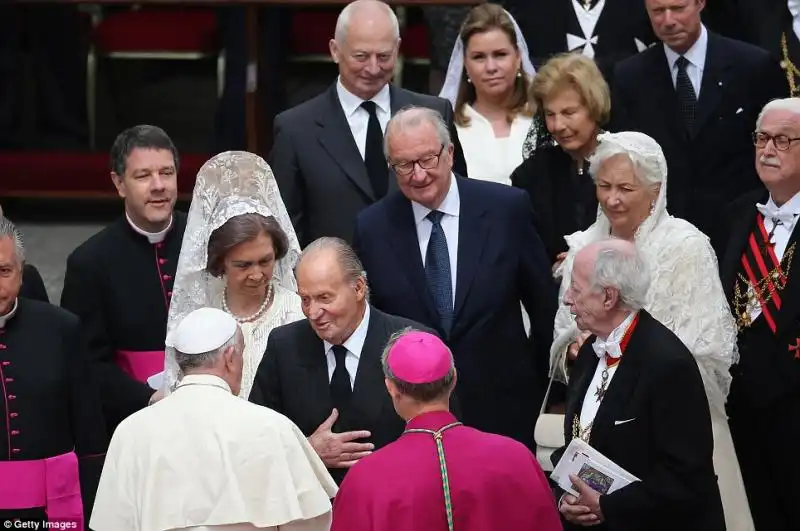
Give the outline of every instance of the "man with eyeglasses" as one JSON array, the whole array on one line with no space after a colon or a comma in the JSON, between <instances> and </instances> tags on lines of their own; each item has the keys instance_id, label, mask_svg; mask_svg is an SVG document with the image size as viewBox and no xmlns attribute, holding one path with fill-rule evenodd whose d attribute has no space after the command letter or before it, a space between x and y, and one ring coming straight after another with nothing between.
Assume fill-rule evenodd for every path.
<instances>
[{"instance_id":1,"label":"man with eyeglasses","mask_svg":"<svg viewBox=\"0 0 800 531\"><path fill-rule=\"evenodd\" d=\"M453 172L454 149L446 123L437 112L426 108L410 108L397 113L387 125L386 150L389 165L394 169L399 189L363 211L357 218L354 245L367 273L373 305L386 313L401 316L434 328L452 349L459 374L458 395L465 424L483 431L508 436L534 448L533 429L546 384L557 297L544 247L534 227L529 198L524 191L504 185L460 177ZM520 310L521 301L531 319L531 338L526 334Z\"/></svg>"},{"instance_id":2,"label":"man with eyeglasses","mask_svg":"<svg viewBox=\"0 0 800 531\"><path fill-rule=\"evenodd\" d=\"M456 168L466 176L466 164L453 122L453 109L447 100L406 90L392 84L400 43L398 19L390 6L377 0L356 0L345 7L338 17L334 37L330 42L330 52L339 72L338 79L322 94L278 115L274 122L274 143L270 161L283 199L302 247L323 236L338 237L351 242L357 214L396 187L387 167L383 151L383 132L392 114L409 105L423 106L435 109L444 116L453 137Z\"/></svg>"},{"instance_id":3,"label":"man with eyeglasses","mask_svg":"<svg viewBox=\"0 0 800 531\"><path fill-rule=\"evenodd\" d=\"M740 362L731 369L733 380L728 400L729 422L756 530L783 531L797 529L796 504L800 496L800 462L793 457L800 434L800 272L797 223L800 216L800 98L788 98L769 102L760 113L753 136L755 147L755 168L766 190L751 192L733 205L731 223L732 231L727 252L721 263L721 276L731 309L737 321Z\"/></svg>"}]
</instances>

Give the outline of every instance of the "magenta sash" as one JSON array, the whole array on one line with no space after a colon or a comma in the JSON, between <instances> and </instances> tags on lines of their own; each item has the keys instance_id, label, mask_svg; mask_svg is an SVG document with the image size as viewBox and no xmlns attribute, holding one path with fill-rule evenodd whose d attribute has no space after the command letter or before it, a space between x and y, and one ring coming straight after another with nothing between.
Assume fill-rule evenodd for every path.
<instances>
[{"instance_id":1,"label":"magenta sash","mask_svg":"<svg viewBox=\"0 0 800 531\"><path fill-rule=\"evenodd\" d=\"M78 459L73 451L58 456L37 460L13 461L0 461L0 509L14 510L44 507L49 521L58 522L77 522L77 529L83 529L83 506L80 489Z\"/></svg>"},{"instance_id":2,"label":"magenta sash","mask_svg":"<svg viewBox=\"0 0 800 531\"><path fill-rule=\"evenodd\" d=\"M165 355L164 351L125 351L121 350L117 351L116 362L120 368L136 380L143 383L147 383L148 378L164 370Z\"/></svg>"}]
</instances>

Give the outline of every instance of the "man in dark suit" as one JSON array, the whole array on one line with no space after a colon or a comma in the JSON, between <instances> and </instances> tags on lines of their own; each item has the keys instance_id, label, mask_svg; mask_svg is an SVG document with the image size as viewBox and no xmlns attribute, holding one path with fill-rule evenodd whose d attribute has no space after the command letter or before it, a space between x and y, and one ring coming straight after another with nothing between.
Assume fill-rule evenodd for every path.
<instances>
[{"instance_id":1,"label":"man in dark suit","mask_svg":"<svg viewBox=\"0 0 800 531\"><path fill-rule=\"evenodd\" d=\"M533 431L548 372L548 355L552 337L557 298L545 250L534 228L529 199L524 191L503 185L457 177L452 172L454 147L450 140L447 127L438 112L424 108L411 108L396 114L387 128L387 153L400 189L359 214L354 245L366 269L375 307L392 314L400 315L435 328L453 350L459 375L458 397L466 424L483 431L509 436L533 448ZM526 335L521 312L521 301L530 316L532 339Z\"/></svg>"},{"instance_id":2,"label":"man in dark suit","mask_svg":"<svg viewBox=\"0 0 800 531\"><path fill-rule=\"evenodd\" d=\"M709 237L718 255L722 254L728 230L723 219L726 205L744 193L759 186L752 162L751 131L758 112L767 101L784 93L782 77L778 64L767 52L748 44L723 37L707 30L700 20L706 0L644 0L655 34L663 42L617 65L612 83L612 131L630 130L646 133L660 144L669 163L670 185L668 195L670 213L694 224Z\"/></svg>"},{"instance_id":3,"label":"man in dark suit","mask_svg":"<svg viewBox=\"0 0 800 531\"><path fill-rule=\"evenodd\" d=\"M622 240L606 240L589 245L576 254L572 272L572 282L564 297L580 329L593 334L584 343L571 370L565 416L565 440L568 445L574 437L579 437L621 467L640 479L610 494L597 492L579 478L570 477L579 495L563 494L558 507L566 521L565 530L570 531L593 525L596 530L701 531L724 531L726 527L721 499L713 464L713 438L710 411L702 379L695 359L678 337L642 309L649 284L648 268L632 243ZM553 456L554 465L564 453L558 449Z\"/></svg>"},{"instance_id":4,"label":"man in dark suit","mask_svg":"<svg viewBox=\"0 0 800 531\"><path fill-rule=\"evenodd\" d=\"M731 207L732 230L727 253L721 261L721 279L739 329L738 343L740 360L731 370L733 379L728 400L729 423L755 525L758 530L785 531L797 528L796 505L800 495L800 487L796 481L789 480L776 487L776 478L796 478L800 473L800 462L792 457L800 434L800 276L796 272L793 257L798 241L797 221L800 217L800 147L796 140L800 135L800 98L771 101L765 108L756 125L756 169L767 190L753 191Z\"/></svg>"},{"instance_id":5,"label":"man in dark suit","mask_svg":"<svg viewBox=\"0 0 800 531\"><path fill-rule=\"evenodd\" d=\"M383 155L383 132L390 117L404 107L414 105L433 108L445 116L456 147L457 170L466 176L466 165L452 120L453 112L449 102L440 98L418 94L391 85L400 42L397 18L389 6L374 0L358 0L345 7L338 19L335 37L330 43L331 53L339 68L339 79L320 95L277 116L274 123L274 140L271 163L282 197L293 222L301 247L322 236L335 236L351 241L357 213L395 188Z\"/></svg>"},{"instance_id":6,"label":"man in dark suit","mask_svg":"<svg viewBox=\"0 0 800 531\"><path fill-rule=\"evenodd\" d=\"M337 238L323 237L310 244L304 251L297 268L298 290L307 319L276 328L270 334L265 354L257 370L249 400L284 414L302 430L337 482L341 483L347 470L361 458L397 439L403 432L406 423L396 414L385 386L381 363L381 354L392 334L408 327L429 330L409 320L385 314L368 304L366 276L356 254L344 241Z\"/></svg>"}]
</instances>

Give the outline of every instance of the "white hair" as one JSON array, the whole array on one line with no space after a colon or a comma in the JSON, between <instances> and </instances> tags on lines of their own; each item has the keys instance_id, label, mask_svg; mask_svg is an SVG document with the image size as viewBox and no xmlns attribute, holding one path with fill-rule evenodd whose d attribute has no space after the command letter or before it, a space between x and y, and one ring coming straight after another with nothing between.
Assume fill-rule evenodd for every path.
<instances>
[{"instance_id":1,"label":"white hair","mask_svg":"<svg viewBox=\"0 0 800 531\"><path fill-rule=\"evenodd\" d=\"M375 0L357 0L344 7L337 19L334 38L337 44L341 46L345 43L349 30L351 18L360 8L380 6L384 10L392 25L396 40L399 40L400 36L399 22L397 16L390 6L382 2Z\"/></svg>"},{"instance_id":2,"label":"white hair","mask_svg":"<svg viewBox=\"0 0 800 531\"><path fill-rule=\"evenodd\" d=\"M593 290L609 288L618 290L621 305L632 311L637 311L644 307L648 290L650 285L650 273L646 263L636 248L632 246L630 250L609 245L599 248L595 261L591 285Z\"/></svg>"},{"instance_id":3,"label":"white hair","mask_svg":"<svg viewBox=\"0 0 800 531\"><path fill-rule=\"evenodd\" d=\"M635 175L644 186L652 188L661 183L666 177L662 171L657 161L650 157L646 157L636 151L629 149L615 142L603 142L601 141L591 158L589 172L593 179L596 180L597 174L604 163L609 159L619 155L623 155L632 163Z\"/></svg>"},{"instance_id":4,"label":"white hair","mask_svg":"<svg viewBox=\"0 0 800 531\"><path fill-rule=\"evenodd\" d=\"M17 229L13 222L1 215L0 216L0 238L9 238L13 241L15 250L16 257L20 264L25 262L25 250L21 234Z\"/></svg>"},{"instance_id":5,"label":"white hair","mask_svg":"<svg viewBox=\"0 0 800 531\"><path fill-rule=\"evenodd\" d=\"M198 354L188 354L175 350L175 359L181 372L185 374L190 371L201 368L209 368L213 366L219 356L223 354L228 349L233 347L236 352L240 354L243 352L244 342L243 334L238 324L236 330L231 338L218 348L210 351Z\"/></svg>"},{"instance_id":6,"label":"white hair","mask_svg":"<svg viewBox=\"0 0 800 531\"><path fill-rule=\"evenodd\" d=\"M425 107L408 106L402 109L391 118L387 125L384 137L384 152L387 158L390 156L389 149L389 141L390 135L404 129L417 127L425 123L430 123L435 128L439 142L446 147L451 144L451 138L449 129L442 116L438 111Z\"/></svg>"},{"instance_id":7,"label":"white hair","mask_svg":"<svg viewBox=\"0 0 800 531\"><path fill-rule=\"evenodd\" d=\"M765 115L770 111L778 110L787 111L797 116L800 121L800 98L796 97L789 97L791 98L774 99L768 102L762 109L757 118L756 125L756 130L760 130Z\"/></svg>"}]
</instances>

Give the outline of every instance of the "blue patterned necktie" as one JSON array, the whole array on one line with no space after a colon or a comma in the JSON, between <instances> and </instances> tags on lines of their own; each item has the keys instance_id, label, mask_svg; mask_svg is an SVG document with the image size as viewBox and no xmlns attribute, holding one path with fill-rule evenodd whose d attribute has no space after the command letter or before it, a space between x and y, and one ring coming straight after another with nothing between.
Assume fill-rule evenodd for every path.
<instances>
[{"instance_id":1,"label":"blue patterned necktie","mask_svg":"<svg viewBox=\"0 0 800 531\"><path fill-rule=\"evenodd\" d=\"M450 260L446 236L441 225L441 221L444 214L439 211L433 210L426 217L433 223L427 249L425 265L425 274L428 286L437 308L440 318L440 323L445 333L449 335L453 322L453 291Z\"/></svg>"},{"instance_id":2,"label":"blue patterned necktie","mask_svg":"<svg viewBox=\"0 0 800 531\"><path fill-rule=\"evenodd\" d=\"M679 101L681 114L687 131L691 132L693 128L695 117L697 103L697 99L695 91L687 72L689 62L684 56L680 56L676 62L678 70L676 82L676 91Z\"/></svg>"}]
</instances>

